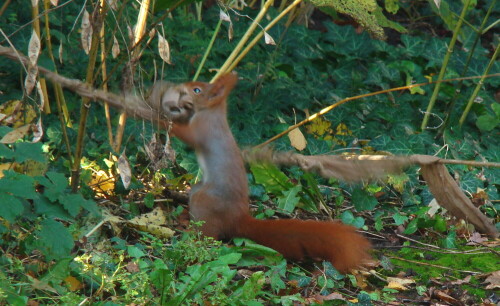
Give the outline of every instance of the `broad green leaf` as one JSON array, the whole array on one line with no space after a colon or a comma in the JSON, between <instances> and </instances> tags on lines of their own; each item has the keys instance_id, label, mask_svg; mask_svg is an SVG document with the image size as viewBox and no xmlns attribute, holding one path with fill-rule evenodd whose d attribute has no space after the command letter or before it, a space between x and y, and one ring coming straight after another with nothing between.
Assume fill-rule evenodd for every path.
<instances>
[{"instance_id":1,"label":"broad green leaf","mask_svg":"<svg viewBox=\"0 0 500 306\"><path fill-rule=\"evenodd\" d=\"M37 177L36 179L38 183L44 186L44 194L49 200L53 202L57 200L60 195L65 191L68 186L68 179L62 173L54 172L47 172L46 174L47 178L43 177Z\"/></svg>"},{"instance_id":2,"label":"broad green leaf","mask_svg":"<svg viewBox=\"0 0 500 306\"><path fill-rule=\"evenodd\" d=\"M38 197L38 193L35 191L34 186L35 182L33 178L29 176L15 172L11 170L4 171L4 177L0 181L0 192L8 193L21 198L26 199L34 199Z\"/></svg>"},{"instance_id":3,"label":"broad green leaf","mask_svg":"<svg viewBox=\"0 0 500 306\"><path fill-rule=\"evenodd\" d=\"M487 132L491 131L495 128L500 125L500 119L487 114L480 116L477 119L476 124L479 129Z\"/></svg>"},{"instance_id":4,"label":"broad green leaf","mask_svg":"<svg viewBox=\"0 0 500 306\"><path fill-rule=\"evenodd\" d=\"M42 143L33 143L23 142L15 144L15 155L14 157L17 162L21 163L27 160L32 160L40 162L46 162L46 157L42 150Z\"/></svg>"},{"instance_id":5,"label":"broad green leaf","mask_svg":"<svg viewBox=\"0 0 500 306\"><path fill-rule=\"evenodd\" d=\"M401 35L401 40L405 47L405 53L410 57L415 57L420 56L425 49L426 44L424 40L420 37L419 36Z\"/></svg>"},{"instance_id":6,"label":"broad green leaf","mask_svg":"<svg viewBox=\"0 0 500 306\"><path fill-rule=\"evenodd\" d=\"M270 164L254 164L250 166L251 171L254 176L256 183L263 185L267 192L275 194L279 194L283 191L288 190L294 186L289 180L287 176L282 172L274 165Z\"/></svg>"},{"instance_id":7,"label":"broad green leaf","mask_svg":"<svg viewBox=\"0 0 500 306\"><path fill-rule=\"evenodd\" d=\"M394 219L396 225L401 225L408 221L408 216L400 214L401 213L397 213L393 215L393 219Z\"/></svg>"},{"instance_id":8,"label":"broad green leaf","mask_svg":"<svg viewBox=\"0 0 500 306\"><path fill-rule=\"evenodd\" d=\"M415 233L418 229L418 224L419 218L416 218L411 221L410 222L407 226L403 233L407 235L409 235Z\"/></svg>"},{"instance_id":9,"label":"broad green leaf","mask_svg":"<svg viewBox=\"0 0 500 306\"><path fill-rule=\"evenodd\" d=\"M376 198L372 195L364 190L359 188L355 188L352 193L352 202L357 211L372 210L377 206L378 202Z\"/></svg>"},{"instance_id":10,"label":"broad green leaf","mask_svg":"<svg viewBox=\"0 0 500 306\"><path fill-rule=\"evenodd\" d=\"M74 241L68 229L59 222L50 219L46 219L40 223L40 230L36 232L36 236L38 239L36 243L37 248L46 256L47 260L56 260L66 258L70 256L70 252L74 245Z\"/></svg>"},{"instance_id":11,"label":"broad green leaf","mask_svg":"<svg viewBox=\"0 0 500 306\"><path fill-rule=\"evenodd\" d=\"M8 222L14 223L17 217L19 217L23 213L24 207L22 203L19 199L14 196L4 192L0 191L0 217L5 218Z\"/></svg>"},{"instance_id":12,"label":"broad green leaf","mask_svg":"<svg viewBox=\"0 0 500 306\"><path fill-rule=\"evenodd\" d=\"M257 271L250 276L241 287L238 287L231 296L231 297L239 299L242 301L249 301L254 300L256 296L260 293L265 283L265 277L263 271Z\"/></svg>"},{"instance_id":13,"label":"broad green leaf","mask_svg":"<svg viewBox=\"0 0 500 306\"><path fill-rule=\"evenodd\" d=\"M288 190L282 191L283 195L278 198L278 202L277 203L279 208L283 209L285 211L289 212L293 212L293 211L298 203L299 203L300 199L297 195L302 189L302 185L298 185Z\"/></svg>"},{"instance_id":14,"label":"broad green leaf","mask_svg":"<svg viewBox=\"0 0 500 306\"><path fill-rule=\"evenodd\" d=\"M81 194L61 194L58 200L70 214L70 215L74 217L80 212L82 208L94 214L95 215L99 215L99 211L94 201L84 199Z\"/></svg>"},{"instance_id":15,"label":"broad green leaf","mask_svg":"<svg viewBox=\"0 0 500 306\"><path fill-rule=\"evenodd\" d=\"M451 231L443 241L443 246L446 248L456 248L456 237L457 235L455 231Z\"/></svg>"}]
</instances>

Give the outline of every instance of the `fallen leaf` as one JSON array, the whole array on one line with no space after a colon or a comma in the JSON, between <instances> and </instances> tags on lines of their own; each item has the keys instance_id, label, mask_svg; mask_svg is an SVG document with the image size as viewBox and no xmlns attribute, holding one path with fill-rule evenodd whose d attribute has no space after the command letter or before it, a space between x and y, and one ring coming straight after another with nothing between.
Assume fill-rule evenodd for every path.
<instances>
[{"instance_id":1,"label":"fallen leaf","mask_svg":"<svg viewBox=\"0 0 500 306\"><path fill-rule=\"evenodd\" d=\"M64 281L69 290L73 292L81 289L85 287L84 286L83 283L79 281L79 280L72 276L69 276L65 278Z\"/></svg>"},{"instance_id":2,"label":"fallen leaf","mask_svg":"<svg viewBox=\"0 0 500 306\"><path fill-rule=\"evenodd\" d=\"M410 289L406 286L413 284L415 284L415 282L413 279L403 278L387 277L388 285L387 284L386 288L395 289L400 291L404 291Z\"/></svg>"},{"instance_id":3,"label":"fallen leaf","mask_svg":"<svg viewBox=\"0 0 500 306\"><path fill-rule=\"evenodd\" d=\"M5 135L4 136L0 141L0 143L13 143L27 135L27 134L30 130L32 125L28 124L11 131Z\"/></svg>"},{"instance_id":4,"label":"fallen leaf","mask_svg":"<svg viewBox=\"0 0 500 306\"><path fill-rule=\"evenodd\" d=\"M481 234L477 232L474 232L469 239L467 245L472 245L481 244L489 239L486 238L481 236Z\"/></svg>"},{"instance_id":5,"label":"fallen leaf","mask_svg":"<svg viewBox=\"0 0 500 306\"><path fill-rule=\"evenodd\" d=\"M293 147L300 151L304 150L306 148L307 142L303 134L300 130L299 128L294 129L288 133L288 136Z\"/></svg>"},{"instance_id":6,"label":"fallen leaf","mask_svg":"<svg viewBox=\"0 0 500 306\"><path fill-rule=\"evenodd\" d=\"M128 188L131 182L131 170L130 165L124 151L123 151L118 160L118 168L121 179L125 189L129 189Z\"/></svg>"},{"instance_id":7,"label":"fallen leaf","mask_svg":"<svg viewBox=\"0 0 500 306\"><path fill-rule=\"evenodd\" d=\"M170 47L168 42L158 31L158 46L159 54L163 61L167 62L166 63L172 65L171 60Z\"/></svg>"},{"instance_id":8,"label":"fallen leaf","mask_svg":"<svg viewBox=\"0 0 500 306\"><path fill-rule=\"evenodd\" d=\"M83 49L88 56L91 47L93 30L90 21L90 16L87 10L85 10L83 14L81 26L81 41Z\"/></svg>"},{"instance_id":9,"label":"fallen leaf","mask_svg":"<svg viewBox=\"0 0 500 306\"><path fill-rule=\"evenodd\" d=\"M276 44L273 38L266 32L264 32L265 43L269 45L276 45Z\"/></svg>"},{"instance_id":10,"label":"fallen leaf","mask_svg":"<svg viewBox=\"0 0 500 306\"><path fill-rule=\"evenodd\" d=\"M148 213L137 216L131 220L127 221L128 224L142 231L148 232L153 234L156 236L164 238L170 238L176 233L168 228L164 226L166 222L166 217L163 211L160 207L156 207L154 210Z\"/></svg>"},{"instance_id":11,"label":"fallen leaf","mask_svg":"<svg viewBox=\"0 0 500 306\"><path fill-rule=\"evenodd\" d=\"M500 270L498 271L493 272L485 279L484 283L487 284L488 284L485 289L489 290L492 289L500 289Z\"/></svg>"}]
</instances>

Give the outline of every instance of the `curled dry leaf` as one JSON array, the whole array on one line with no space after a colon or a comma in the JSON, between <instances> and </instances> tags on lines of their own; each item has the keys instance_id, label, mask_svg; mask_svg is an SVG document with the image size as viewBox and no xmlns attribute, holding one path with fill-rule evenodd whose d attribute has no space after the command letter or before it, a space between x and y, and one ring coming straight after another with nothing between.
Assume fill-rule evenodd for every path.
<instances>
[{"instance_id":1,"label":"curled dry leaf","mask_svg":"<svg viewBox=\"0 0 500 306\"><path fill-rule=\"evenodd\" d=\"M227 14L222 10L220 10L220 14L219 15L221 20L224 21L231 23L231 20L228 14Z\"/></svg>"},{"instance_id":2,"label":"curled dry leaf","mask_svg":"<svg viewBox=\"0 0 500 306\"><path fill-rule=\"evenodd\" d=\"M24 85L25 89L27 95L30 95L34 88L35 88L37 81L36 82L38 71L37 66L30 66L28 69L28 73L25 79Z\"/></svg>"},{"instance_id":3,"label":"curled dry leaf","mask_svg":"<svg viewBox=\"0 0 500 306\"><path fill-rule=\"evenodd\" d=\"M41 116L36 124L37 125L33 125L33 137L32 142L35 143L40 141L43 135L42 118L41 120Z\"/></svg>"},{"instance_id":4,"label":"curled dry leaf","mask_svg":"<svg viewBox=\"0 0 500 306\"><path fill-rule=\"evenodd\" d=\"M164 226L166 222L166 217L163 211L158 206L154 210L149 213L143 214L136 217L126 222L130 225L142 231L148 232L156 236L164 238L170 238L176 233L168 228Z\"/></svg>"},{"instance_id":5,"label":"curled dry leaf","mask_svg":"<svg viewBox=\"0 0 500 306\"><path fill-rule=\"evenodd\" d=\"M130 165L124 151L123 151L118 160L118 168L121 179L125 188L128 189L129 186L131 182L131 172Z\"/></svg>"},{"instance_id":6,"label":"curled dry leaf","mask_svg":"<svg viewBox=\"0 0 500 306\"><path fill-rule=\"evenodd\" d=\"M229 15L225 12L222 10L220 10L220 14L219 15L221 20L224 21L229 22L228 35L229 40L232 40L234 32L233 27L233 25Z\"/></svg>"},{"instance_id":7,"label":"curled dry leaf","mask_svg":"<svg viewBox=\"0 0 500 306\"><path fill-rule=\"evenodd\" d=\"M112 57L116 59L120 52L120 50L119 44L116 37L117 36L113 36L113 40L112 53Z\"/></svg>"},{"instance_id":8,"label":"curled dry leaf","mask_svg":"<svg viewBox=\"0 0 500 306\"><path fill-rule=\"evenodd\" d=\"M0 141L0 143L5 143L3 144L9 143L13 143L27 135L30 130L32 126L31 124L28 124L11 131L5 135L4 136Z\"/></svg>"},{"instance_id":9,"label":"curled dry leaf","mask_svg":"<svg viewBox=\"0 0 500 306\"><path fill-rule=\"evenodd\" d=\"M93 30L90 21L90 16L87 10L85 10L83 14L83 16L81 26L81 30L82 30L81 34L81 38L82 46L86 54L88 55L91 47Z\"/></svg>"},{"instance_id":10,"label":"curled dry leaf","mask_svg":"<svg viewBox=\"0 0 500 306\"><path fill-rule=\"evenodd\" d=\"M42 90L40 82L37 82L36 84L37 92L40 98L40 102L39 109L42 110L43 110L45 103L45 95L43 94L43 90Z\"/></svg>"},{"instance_id":11,"label":"curled dry leaf","mask_svg":"<svg viewBox=\"0 0 500 306\"><path fill-rule=\"evenodd\" d=\"M276 45L276 44L273 38L266 32L264 32L265 43L269 45Z\"/></svg>"},{"instance_id":12,"label":"curled dry leaf","mask_svg":"<svg viewBox=\"0 0 500 306\"><path fill-rule=\"evenodd\" d=\"M60 43L58 51L59 59L59 61L62 65L63 63L63 45L61 41L61 45Z\"/></svg>"},{"instance_id":13,"label":"curled dry leaf","mask_svg":"<svg viewBox=\"0 0 500 306\"><path fill-rule=\"evenodd\" d=\"M167 62L166 63L171 65L172 64L170 59L171 59L170 51L170 47L168 42L158 31L158 46L159 54L163 61Z\"/></svg>"},{"instance_id":14,"label":"curled dry leaf","mask_svg":"<svg viewBox=\"0 0 500 306\"><path fill-rule=\"evenodd\" d=\"M300 151L304 150L306 148L307 142L303 134L298 127L288 133L288 136L293 147Z\"/></svg>"},{"instance_id":15,"label":"curled dry leaf","mask_svg":"<svg viewBox=\"0 0 500 306\"><path fill-rule=\"evenodd\" d=\"M40 54L40 50L41 46L40 44L40 40L37 33L33 30L32 33L29 43L28 48L28 56L30 60L31 65L36 66L39 54Z\"/></svg>"},{"instance_id":16,"label":"curled dry leaf","mask_svg":"<svg viewBox=\"0 0 500 306\"><path fill-rule=\"evenodd\" d=\"M34 7L38 6L38 4L39 0L31 0L32 7Z\"/></svg>"},{"instance_id":17,"label":"curled dry leaf","mask_svg":"<svg viewBox=\"0 0 500 306\"><path fill-rule=\"evenodd\" d=\"M484 283L488 284L486 287L487 290L496 289L500 289L500 270L498 271L493 272L485 279Z\"/></svg>"},{"instance_id":18,"label":"curled dry leaf","mask_svg":"<svg viewBox=\"0 0 500 306\"><path fill-rule=\"evenodd\" d=\"M58 0L50 0L50 2L53 6L57 6L58 4Z\"/></svg>"},{"instance_id":19,"label":"curled dry leaf","mask_svg":"<svg viewBox=\"0 0 500 306\"><path fill-rule=\"evenodd\" d=\"M415 280L406 278L404 278L388 277L387 279L388 283L387 288L394 289L401 291L403 291L408 290L408 285L410 285L415 284Z\"/></svg>"}]
</instances>

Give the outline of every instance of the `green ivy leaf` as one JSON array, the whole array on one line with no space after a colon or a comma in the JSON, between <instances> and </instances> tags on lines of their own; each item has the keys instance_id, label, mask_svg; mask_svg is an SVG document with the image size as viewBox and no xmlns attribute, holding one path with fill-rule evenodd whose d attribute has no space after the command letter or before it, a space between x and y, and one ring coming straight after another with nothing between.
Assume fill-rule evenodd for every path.
<instances>
[{"instance_id":1,"label":"green ivy leaf","mask_svg":"<svg viewBox=\"0 0 500 306\"><path fill-rule=\"evenodd\" d=\"M32 160L40 162L46 162L45 156L42 150L42 143L36 143L22 142L15 145L15 155L14 157L17 162L21 163L28 160Z\"/></svg>"},{"instance_id":2,"label":"green ivy leaf","mask_svg":"<svg viewBox=\"0 0 500 306\"><path fill-rule=\"evenodd\" d=\"M283 196L279 197L278 200L278 207L288 212L293 212L300 199L297 195L302 189L302 185L298 185L288 190L282 192Z\"/></svg>"},{"instance_id":3,"label":"green ivy leaf","mask_svg":"<svg viewBox=\"0 0 500 306\"><path fill-rule=\"evenodd\" d=\"M58 199L59 201L69 213L73 218L80 212L82 208L92 213L96 216L100 216L99 210L95 202L91 200L85 200L81 194L62 194Z\"/></svg>"},{"instance_id":4,"label":"green ivy leaf","mask_svg":"<svg viewBox=\"0 0 500 306\"><path fill-rule=\"evenodd\" d=\"M446 248L456 248L456 233L455 231L451 231L443 241L443 246Z\"/></svg>"},{"instance_id":5,"label":"green ivy leaf","mask_svg":"<svg viewBox=\"0 0 500 306\"><path fill-rule=\"evenodd\" d=\"M38 195L34 188L35 181L32 177L22 174L17 173L12 170L4 170L4 177L0 181L0 192L2 192L14 195L24 199L34 199L38 197Z\"/></svg>"},{"instance_id":6,"label":"green ivy leaf","mask_svg":"<svg viewBox=\"0 0 500 306\"><path fill-rule=\"evenodd\" d=\"M352 193L352 202L357 211L372 210L377 206L378 202L376 198L372 195L364 190L359 188L355 188Z\"/></svg>"},{"instance_id":7,"label":"green ivy leaf","mask_svg":"<svg viewBox=\"0 0 500 306\"><path fill-rule=\"evenodd\" d=\"M0 206L0 217L5 219L11 223L14 223L16 218L20 216L24 212L24 207L19 199L9 194L0 191L0 203L2 203Z\"/></svg>"},{"instance_id":8,"label":"green ivy leaf","mask_svg":"<svg viewBox=\"0 0 500 306\"><path fill-rule=\"evenodd\" d=\"M46 177L36 177L37 182L45 187L44 194L49 200L53 202L57 200L60 195L65 192L65 191L68 186L68 179L61 173L51 171L46 173Z\"/></svg>"},{"instance_id":9,"label":"green ivy leaf","mask_svg":"<svg viewBox=\"0 0 500 306\"><path fill-rule=\"evenodd\" d=\"M407 235L409 235L415 233L418 229L418 222L419 218L415 218L409 223L403 233Z\"/></svg>"},{"instance_id":10,"label":"green ivy leaf","mask_svg":"<svg viewBox=\"0 0 500 306\"><path fill-rule=\"evenodd\" d=\"M488 132L491 131L495 128L500 124L500 119L487 114L480 116L477 118L476 125L480 130Z\"/></svg>"},{"instance_id":11,"label":"green ivy leaf","mask_svg":"<svg viewBox=\"0 0 500 306\"><path fill-rule=\"evenodd\" d=\"M57 222L51 219L47 219L42 221L40 225L40 230L36 232L36 237L39 239L35 242L37 247L47 258L47 260L56 260L68 257L70 256L71 249L74 247L74 241L68 229L59 222Z\"/></svg>"},{"instance_id":12,"label":"green ivy leaf","mask_svg":"<svg viewBox=\"0 0 500 306\"><path fill-rule=\"evenodd\" d=\"M275 194L280 194L282 191L292 189L293 185L289 180L287 176L274 165L270 164L254 164L249 167L251 171L254 176L256 183L263 185L267 192Z\"/></svg>"},{"instance_id":13,"label":"green ivy leaf","mask_svg":"<svg viewBox=\"0 0 500 306\"><path fill-rule=\"evenodd\" d=\"M397 213L393 215L393 219L394 219L396 225L398 226L403 224L409 220L408 216L400 214L401 213Z\"/></svg>"}]
</instances>

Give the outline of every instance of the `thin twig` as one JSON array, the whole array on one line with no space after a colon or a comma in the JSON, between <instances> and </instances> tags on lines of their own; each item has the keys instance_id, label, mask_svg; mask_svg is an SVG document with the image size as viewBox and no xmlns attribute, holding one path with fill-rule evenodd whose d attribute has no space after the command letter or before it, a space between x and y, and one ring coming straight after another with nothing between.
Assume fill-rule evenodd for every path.
<instances>
[{"instance_id":1,"label":"thin twig","mask_svg":"<svg viewBox=\"0 0 500 306\"><path fill-rule=\"evenodd\" d=\"M264 146L280 138L296 128L308 123L325 114L337 107L350 101L377 95L385 93L405 90L410 89L416 87L424 86L437 83L458 81L459 80L465 80L482 78L484 76L470 76L470 77L447 79L438 81L434 81L423 83L415 84L393 88L350 97L337 102L327 107L312 115L300 122L289 127L289 128L266 141L254 147L255 148L259 148ZM500 73L493 74L487 75L484 77L496 77L500 76Z\"/></svg>"},{"instance_id":2,"label":"thin twig","mask_svg":"<svg viewBox=\"0 0 500 306\"><path fill-rule=\"evenodd\" d=\"M416 264L424 266L428 266L442 269L446 270L455 271L463 273L466 273L475 275L482 274L482 272L469 271L465 270L456 269L434 264L427 263L411 260L406 259L398 257L392 256L388 256L388 258L399 260Z\"/></svg>"}]
</instances>

